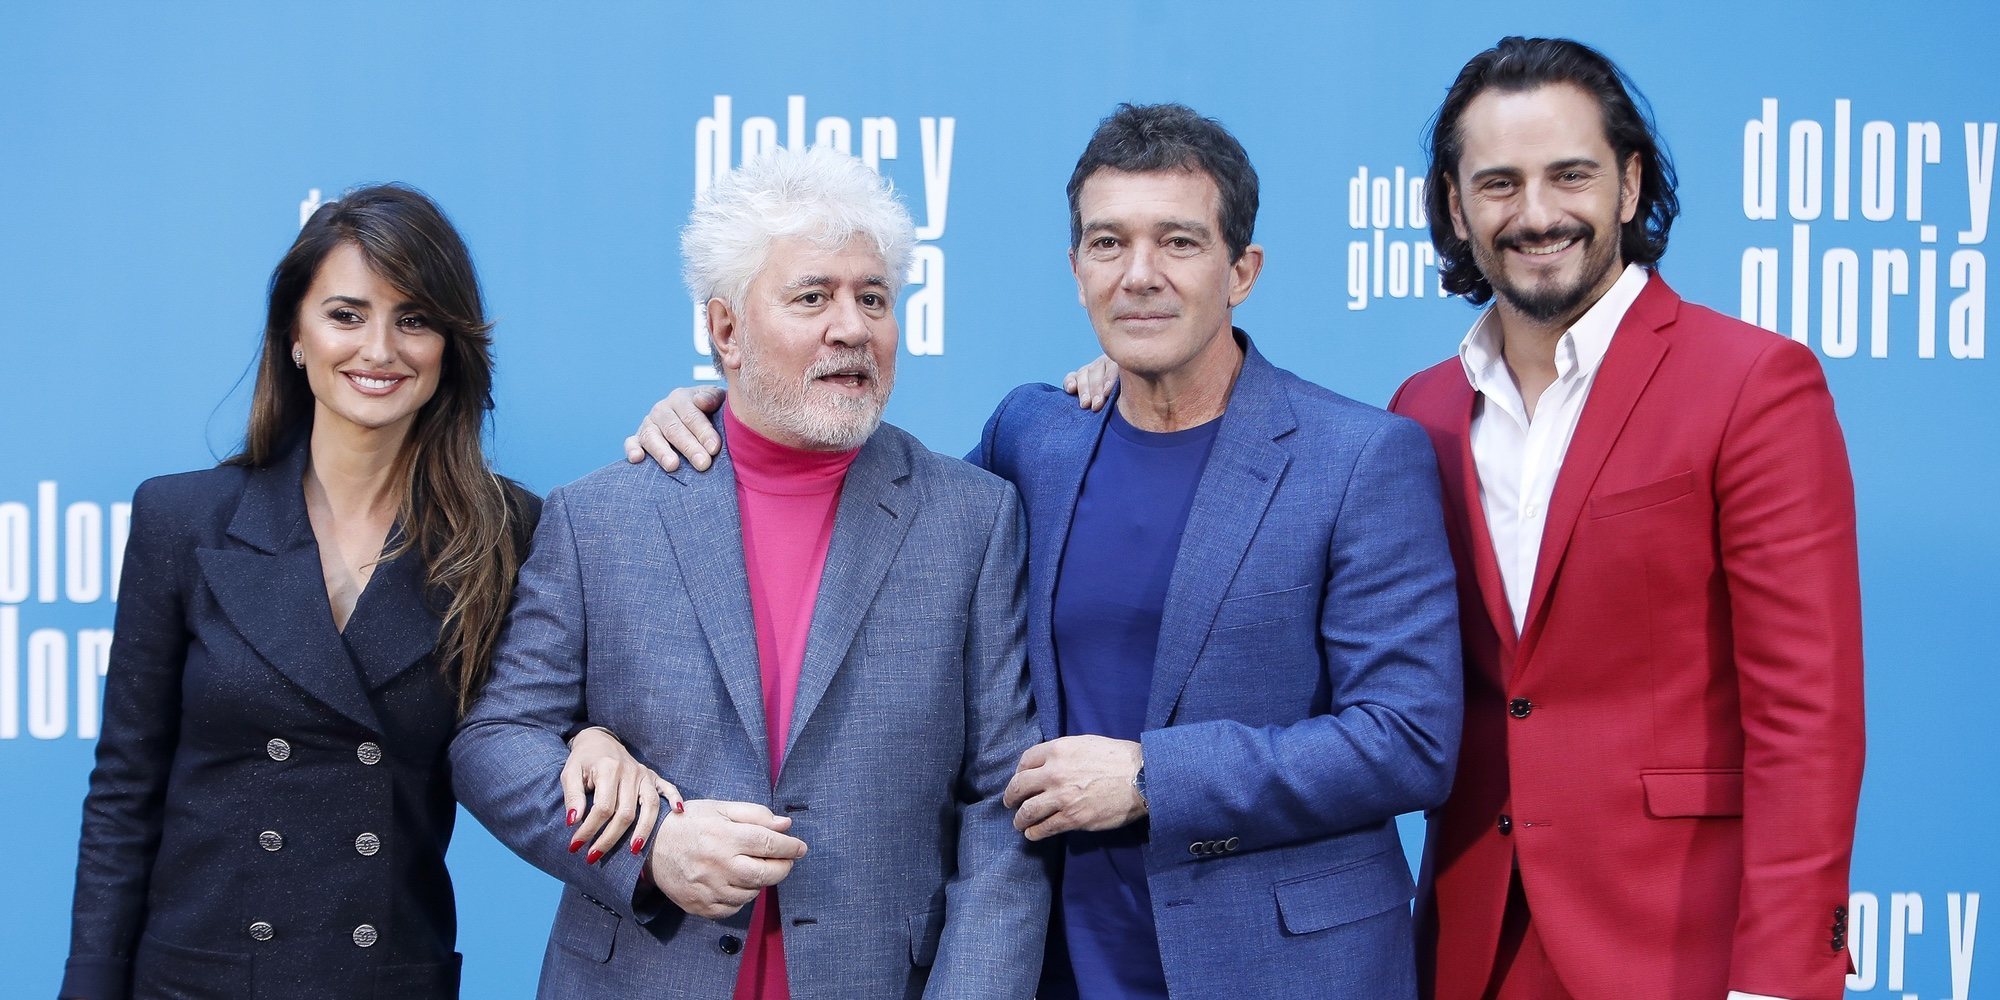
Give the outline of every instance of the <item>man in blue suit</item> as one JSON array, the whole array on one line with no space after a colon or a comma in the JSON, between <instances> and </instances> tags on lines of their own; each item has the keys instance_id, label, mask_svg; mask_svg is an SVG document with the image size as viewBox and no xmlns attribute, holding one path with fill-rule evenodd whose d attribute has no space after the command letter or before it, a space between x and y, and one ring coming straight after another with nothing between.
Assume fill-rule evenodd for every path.
<instances>
[{"instance_id":1,"label":"man in blue suit","mask_svg":"<svg viewBox=\"0 0 2000 1000\"><path fill-rule=\"evenodd\" d=\"M1230 319L1256 282L1264 253L1252 240L1258 180L1239 143L1220 125L1180 105L1122 106L1098 127L1069 181L1073 274L1102 346L1123 376L1111 406L1093 413L1048 385L1015 389L991 416L973 460L1019 487L1029 521L1029 655L1045 741L1026 752L1005 796L1029 839L1064 835L1064 860L1042 998L1414 997L1409 901L1414 891L1393 818L1444 799L1457 749L1461 705L1455 593L1431 448L1415 423L1341 397L1269 364Z\"/></svg>"},{"instance_id":2,"label":"man in blue suit","mask_svg":"<svg viewBox=\"0 0 2000 1000\"><path fill-rule=\"evenodd\" d=\"M1264 251L1252 242L1258 179L1239 143L1217 123L1179 105L1123 106L1100 125L1071 176L1072 262L1081 300L1124 382L1106 412L1089 412L1053 386L1022 386L1001 402L970 459L1018 486L1028 516L1028 654L1044 741L1025 753L1005 795L1028 839L1061 837L1063 864L1039 997L1120 1000L1259 997L1414 998L1410 876L1393 817L1436 805L1447 795L1458 742L1462 702L1455 588L1431 449L1417 424L1336 395L1269 364L1231 320L1257 280ZM715 401L683 390L657 408L626 449L675 466L674 448L701 466L710 452L696 408Z\"/></svg>"},{"instance_id":3,"label":"man in blue suit","mask_svg":"<svg viewBox=\"0 0 2000 1000\"><path fill-rule=\"evenodd\" d=\"M550 493L487 686L451 748L458 797L503 843L566 883L544 960L540 996L787 1000L912 997L1029 1000L1040 964L1050 895L1044 858L1014 830L1000 796L1022 752L1036 741L1023 648L1021 511L1014 488L881 422L899 343L893 305L915 236L907 213L859 160L821 150L780 153L724 177L700 200L683 238L689 284L706 308L717 359L734 392L715 426L727 447L711 475L618 464ZM558 782L568 734L603 725L688 794L632 851L576 857Z\"/></svg>"}]
</instances>

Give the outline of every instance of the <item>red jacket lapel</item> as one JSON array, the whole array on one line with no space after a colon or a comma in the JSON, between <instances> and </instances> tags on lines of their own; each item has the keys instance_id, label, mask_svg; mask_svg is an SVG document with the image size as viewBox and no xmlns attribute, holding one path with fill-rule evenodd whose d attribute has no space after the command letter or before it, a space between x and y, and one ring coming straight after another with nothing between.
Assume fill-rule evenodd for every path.
<instances>
[{"instance_id":1,"label":"red jacket lapel","mask_svg":"<svg viewBox=\"0 0 2000 1000\"><path fill-rule=\"evenodd\" d=\"M1623 318L1597 374L1558 475L1545 523L1520 644L1521 663L1532 651L1546 615L1549 590L1561 564L1580 512L1612 447L1617 442L1638 399L1667 351L1666 341L1655 332L1672 322L1681 300L1655 272Z\"/></svg>"}]
</instances>

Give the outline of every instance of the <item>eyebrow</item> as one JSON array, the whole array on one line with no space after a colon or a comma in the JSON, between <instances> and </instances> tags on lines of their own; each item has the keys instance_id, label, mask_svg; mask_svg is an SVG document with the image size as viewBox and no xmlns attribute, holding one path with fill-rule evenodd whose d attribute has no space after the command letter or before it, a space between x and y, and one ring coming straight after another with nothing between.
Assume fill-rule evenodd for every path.
<instances>
[{"instance_id":1,"label":"eyebrow","mask_svg":"<svg viewBox=\"0 0 2000 1000\"><path fill-rule=\"evenodd\" d=\"M351 296L337 294L329 296L322 301L322 306L333 303L339 303L351 305L362 308L369 308L373 305L368 299ZM400 303L394 308L398 311L420 311L423 307L411 299Z\"/></svg>"},{"instance_id":2,"label":"eyebrow","mask_svg":"<svg viewBox=\"0 0 2000 1000\"><path fill-rule=\"evenodd\" d=\"M1209 226L1201 221L1185 219L1166 219L1153 226L1153 232L1163 232L1184 231L1203 238L1209 238L1213 235ZM1082 228L1084 233L1092 233L1108 231L1122 231L1127 227L1117 222L1101 220L1086 222Z\"/></svg>"},{"instance_id":3,"label":"eyebrow","mask_svg":"<svg viewBox=\"0 0 2000 1000\"><path fill-rule=\"evenodd\" d=\"M787 291L805 288L830 288L838 285L839 281L831 276L821 275L804 275L787 282L782 288ZM885 275L871 274L858 279L862 285L887 288L890 284Z\"/></svg>"},{"instance_id":4,"label":"eyebrow","mask_svg":"<svg viewBox=\"0 0 2000 1000\"><path fill-rule=\"evenodd\" d=\"M1546 165L1543 169L1547 171L1559 171L1579 168L1602 169L1602 163L1587 157L1573 157ZM1523 172L1520 168L1509 166L1497 166L1483 169L1475 172L1470 176L1470 180L1477 181L1496 176L1520 176Z\"/></svg>"}]
</instances>

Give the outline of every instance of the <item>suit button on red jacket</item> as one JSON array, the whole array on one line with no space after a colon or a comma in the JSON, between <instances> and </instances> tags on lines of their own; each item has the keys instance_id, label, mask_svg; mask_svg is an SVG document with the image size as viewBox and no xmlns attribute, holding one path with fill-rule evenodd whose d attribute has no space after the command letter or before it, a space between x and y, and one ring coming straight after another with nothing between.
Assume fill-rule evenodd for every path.
<instances>
[{"instance_id":1,"label":"suit button on red jacket","mask_svg":"<svg viewBox=\"0 0 2000 1000\"><path fill-rule=\"evenodd\" d=\"M1509 714L1516 719L1525 719L1530 715L1533 709L1533 704L1529 699L1516 697L1510 701L1508 707Z\"/></svg>"}]
</instances>

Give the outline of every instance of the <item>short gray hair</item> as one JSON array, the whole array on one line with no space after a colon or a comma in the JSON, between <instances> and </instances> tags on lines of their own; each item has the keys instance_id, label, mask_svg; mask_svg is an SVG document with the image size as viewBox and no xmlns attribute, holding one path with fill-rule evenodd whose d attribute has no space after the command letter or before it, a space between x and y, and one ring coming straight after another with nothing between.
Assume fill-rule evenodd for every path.
<instances>
[{"instance_id":1,"label":"short gray hair","mask_svg":"<svg viewBox=\"0 0 2000 1000\"><path fill-rule=\"evenodd\" d=\"M911 262L915 233L910 215L894 195L889 184L855 158L826 146L802 150L780 148L718 178L697 200L681 236L684 280L697 305L719 297L740 312L750 283L766 263L772 241L799 236L827 249L836 249L859 237L868 241L882 259L892 293L900 290Z\"/></svg>"}]
</instances>

